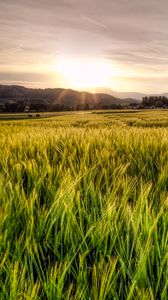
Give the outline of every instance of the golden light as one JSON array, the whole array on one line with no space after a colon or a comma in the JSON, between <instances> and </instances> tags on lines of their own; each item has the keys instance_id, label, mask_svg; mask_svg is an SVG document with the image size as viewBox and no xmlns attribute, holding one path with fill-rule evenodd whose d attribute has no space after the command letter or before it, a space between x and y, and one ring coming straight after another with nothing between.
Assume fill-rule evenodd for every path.
<instances>
[{"instance_id":1,"label":"golden light","mask_svg":"<svg viewBox=\"0 0 168 300\"><path fill-rule=\"evenodd\" d=\"M71 60L67 58L62 58L57 65L57 71L64 77L66 82L73 88L78 88L78 89L94 87L98 87L107 86L109 85L110 77L115 75L115 74L114 70L112 70L109 64L106 60L75 60Z\"/></svg>"}]
</instances>

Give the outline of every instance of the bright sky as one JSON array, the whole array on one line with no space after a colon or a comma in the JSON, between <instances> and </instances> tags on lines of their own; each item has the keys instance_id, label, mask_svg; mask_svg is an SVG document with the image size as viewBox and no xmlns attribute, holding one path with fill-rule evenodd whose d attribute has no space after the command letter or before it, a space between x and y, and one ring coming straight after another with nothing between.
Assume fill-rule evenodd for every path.
<instances>
[{"instance_id":1,"label":"bright sky","mask_svg":"<svg viewBox=\"0 0 168 300\"><path fill-rule=\"evenodd\" d=\"M19 84L34 87L61 87L83 89L94 86L100 87L102 86L121 91L136 91L148 93L163 92L168 92L168 0L162 0L48 0L0 0L0 83L9 84Z\"/></svg>"}]
</instances>

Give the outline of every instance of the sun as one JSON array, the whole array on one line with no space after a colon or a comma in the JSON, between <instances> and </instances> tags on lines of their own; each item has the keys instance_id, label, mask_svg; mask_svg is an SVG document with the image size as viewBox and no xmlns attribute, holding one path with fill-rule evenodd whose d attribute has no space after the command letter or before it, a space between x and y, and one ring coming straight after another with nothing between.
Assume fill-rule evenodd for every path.
<instances>
[{"instance_id":1,"label":"sun","mask_svg":"<svg viewBox=\"0 0 168 300\"><path fill-rule=\"evenodd\" d=\"M115 75L111 73L111 69L107 61L105 60L74 60L66 58L61 58L57 65L57 70L64 78L67 83L73 88L81 89L86 88L97 87L108 86L110 80L110 76Z\"/></svg>"}]
</instances>

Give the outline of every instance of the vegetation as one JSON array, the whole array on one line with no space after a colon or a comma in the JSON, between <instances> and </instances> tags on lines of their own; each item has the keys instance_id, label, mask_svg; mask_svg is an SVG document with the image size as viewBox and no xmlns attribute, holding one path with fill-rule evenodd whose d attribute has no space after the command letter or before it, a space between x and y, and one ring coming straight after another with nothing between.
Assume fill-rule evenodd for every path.
<instances>
[{"instance_id":1,"label":"vegetation","mask_svg":"<svg viewBox=\"0 0 168 300\"><path fill-rule=\"evenodd\" d=\"M101 93L97 93L93 94L88 92L81 92L69 89L56 88L54 89L33 89L27 88L20 86L10 86L0 85L0 112L6 112L11 113L32 111L37 112L72 111L96 109L119 109L132 103L132 101L134 105L140 104L138 100L130 99L120 99L107 94Z\"/></svg>"},{"instance_id":2,"label":"vegetation","mask_svg":"<svg viewBox=\"0 0 168 300\"><path fill-rule=\"evenodd\" d=\"M168 98L165 96L152 96L146 97L148 96L144 97L143 97L142 101L142 105L147 108L150 107L150 108L153 107L168 108Z\"/></svg>"},{"instance_id":3,"label":"vegetation","mask_svg":"<svg viewBox=\"0 0 168 300\"><path fill-rule=\"evenodd\" d=\"M168 111L112 111L108 113L102 112L63 115L47 118L41 118L22 120L0 120L0 213L1 217L0 230L0 299L40 299L59 300L81 299L85 300L138 299L159 299L168 300L168 148Z\"/></svg>"}]
</instances>

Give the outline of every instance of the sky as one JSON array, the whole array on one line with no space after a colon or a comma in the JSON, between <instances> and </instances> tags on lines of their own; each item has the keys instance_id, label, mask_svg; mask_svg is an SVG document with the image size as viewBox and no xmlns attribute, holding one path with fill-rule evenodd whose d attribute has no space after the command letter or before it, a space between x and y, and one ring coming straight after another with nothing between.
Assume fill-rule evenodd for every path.
<instances>
[{"instance_id":1,"label":"sky","mask_svg":"<svg viewBox=\"0 0 168 300\"><path fill-rule=\"evenodd\" d=\"M120 91L136 91L148 93L157 93L168 92L168 0L162 0L48 0L0 0L0 84L17 84L32 87L60 87L82 89L94 87L106 87Z\"/></svg>"}]
</instances>

